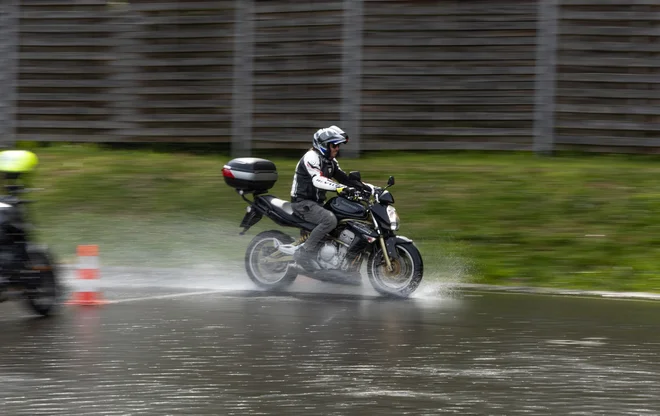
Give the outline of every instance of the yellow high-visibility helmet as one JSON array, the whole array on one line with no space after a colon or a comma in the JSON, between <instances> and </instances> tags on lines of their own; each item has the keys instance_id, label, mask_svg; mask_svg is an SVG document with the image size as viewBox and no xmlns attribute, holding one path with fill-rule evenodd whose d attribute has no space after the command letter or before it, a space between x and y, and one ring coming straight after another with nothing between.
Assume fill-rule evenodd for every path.
<instances>
[{"instance_id":1,"label":"yellow high-visibility helmet","mask_svg":"<svg viewBox=\"0 0 660 416\"><path fill-rule=\"evenodd\" d=\"M0 151L0 172L15 173L26 173L31 171L38 165L38 158L33 152L25 150L7 150L3 151Z\"/></svg>"}]
</instances>

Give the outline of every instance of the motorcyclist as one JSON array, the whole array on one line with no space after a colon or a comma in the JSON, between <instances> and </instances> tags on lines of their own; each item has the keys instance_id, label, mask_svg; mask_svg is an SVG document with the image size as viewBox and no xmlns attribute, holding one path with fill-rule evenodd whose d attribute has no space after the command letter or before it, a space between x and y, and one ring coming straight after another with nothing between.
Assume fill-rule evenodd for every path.
<instances>
[{"instance_id":1,"label":"motorcyclist","mask_svg":"<svg viewBox=\"0 0 660 416\"><path fill-rule=\"evenodd\" d=\"M356 189L369 189L368 185L361 182L351 180L345 172L341 170L336 158L339 150L339 146L349 141L349 136L339 127L334 125L320 129L313 135L313 145L301 159L296 166L291 192L292 207L295 214L307 221L318 225L311 232L304 244L300 246L294 254L294 259L299 266L308 271L320 270L320 265L315 261L321 240L337 226L337 219L333 213L323 207L327 191L332 191L349 195L354 194Z\"/></svg>"}]
</instances>

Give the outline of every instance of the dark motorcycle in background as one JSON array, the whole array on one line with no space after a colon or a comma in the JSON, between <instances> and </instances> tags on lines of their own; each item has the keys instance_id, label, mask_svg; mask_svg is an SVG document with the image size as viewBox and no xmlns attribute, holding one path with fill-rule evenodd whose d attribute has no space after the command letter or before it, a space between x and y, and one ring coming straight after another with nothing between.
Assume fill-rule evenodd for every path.
<instances>
[{"instance_id":1,"label":"dark motorcycle in background","mask_svg":"<svg viewBox=\"0 0 660 416\"><path fill-rule=\"evenodd\" d=\"M260 287L271 290L280 290L290 285L300 273L317 280L346 285L360 285L362 278L360 271L365 261L368 279L376 291L383 295L397 297L408 297L416 290L423 278L423 262L420 252L411 239L395 234L400 225L399 217L394 206L394 198L388 189L396 183L391 175L385 188L372 187L369 192L357 190L351 195L339 195L329 199L323 206L334 213L338 220L338 226L324 238L316 259L322 270L312 272L300 269L293 259L293 254L316 226L295 215L290 203L267 193L274 185L278 178L275 164L269 160L256 158L236 158L223 167L222 171L225 182L236 190L248 204L247 211L240 225L244 233L266 216L280 226L297 228L301 230L297 240L285 233L277 230L264 231L255 236L248 245L245 256L245 266L250 279ZM360 172L351 172L348 176L353 180L361 180ZM247 199L246 194L253 194L253 200Z\"/></svg>"},{"instance_id":2,"label":"dark motorcycle in background","mask_svg":"<svg viewBox=\"0 0 660 416\"><path fill-rule=\"evenodd\" d=\"M33 243L31 232L32 226L28 219L26 205L32 201L22 199L21 194L31 191L20 182L25 175L34 169L38 162L36 156L32 152L21 150L8 150L0 152L0 174L4 183L4 194L0 194L0 302L11 300L23 300L30 309L40 315L47 316L53 312L58 304L60 291L55 263L47 247Z\"/></svg>"}]
</instances>

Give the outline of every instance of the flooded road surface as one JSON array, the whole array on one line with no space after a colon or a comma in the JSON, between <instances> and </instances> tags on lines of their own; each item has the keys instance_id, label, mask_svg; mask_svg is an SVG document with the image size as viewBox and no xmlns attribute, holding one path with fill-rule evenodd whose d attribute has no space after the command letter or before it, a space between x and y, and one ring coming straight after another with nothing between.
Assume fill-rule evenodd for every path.
<instances>
[{"instance_id":1,"label":"flooded road surface","mask_svg":"<svg viewBox=\"0 0 660 416\"><path fill-rule=\"evenodd\" d=\"M0 414L7 415L405 415L455 414L460 415L660 415L660 330L660 302L631 301L530 295L460 292L426 295L403 301L379 299L363 292L326 295L320 289L336 288L303 280L291 293L272 295L239 287L204 289L199 287L177 288L173 282L150 286L136 278L130 283L119 278L104 289L104 297L119 302L101 307L66 306L60 315L49 319L31 319L19 303L0 304Z\"/></svg>"}]
</instances>

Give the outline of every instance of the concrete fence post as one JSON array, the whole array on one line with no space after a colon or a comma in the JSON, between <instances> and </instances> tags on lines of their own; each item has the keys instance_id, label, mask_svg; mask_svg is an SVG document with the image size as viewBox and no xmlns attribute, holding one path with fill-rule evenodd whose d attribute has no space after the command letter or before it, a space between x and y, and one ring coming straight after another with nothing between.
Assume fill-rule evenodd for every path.
<instances>
[{"instance_id":1,"label":"concrete fence post","mask_svg":"<svg viewBox=\"0 0 660 416\"><path fill-rule=\"evenodd\" d=\"M557 28L558 24L559 0L538 0L537 38L534 115L533 140L534 153L548 155L554 151L556 78L556 71L558 32Z\"/></svg>"},{"instance_id":2,"label":"concrete fence post","mask_svg":"<svg viewBox=\"0 0 660 416\"><path fill-rule=\"evenodd\" d=\"M234 65L232 103L232 128L231 151L232 157L241 157L250 156L252 152L253 95L253 72L255 13L253 0L235 0L235 14Z\"/></svg>"},{"instance_id":3,"label":"concrete fence post","mask_svg":"<svg viewBox=\"0 0 660 416\"><path fill-rule=\"evenodd\" d=\"M7 148L14 147L16 143L17 96L19 49L19 0L2 0L0 10L0 148Z\"/></svg>"},{"instance_id":4,"label":"concrete fence post","mask_svg":"<svg viewBox=\"0 0 660 416\"><path fill-rule=\"evenodd\" d=\"M349 157L359 157L362 149L360 129L361 113L362 42L363 30L363 0L344 0L343 36L342 43L342 74L341 97L341 128L349 134L351 143L342 150L342 155Z\"/></svg>"}]
</instances>

